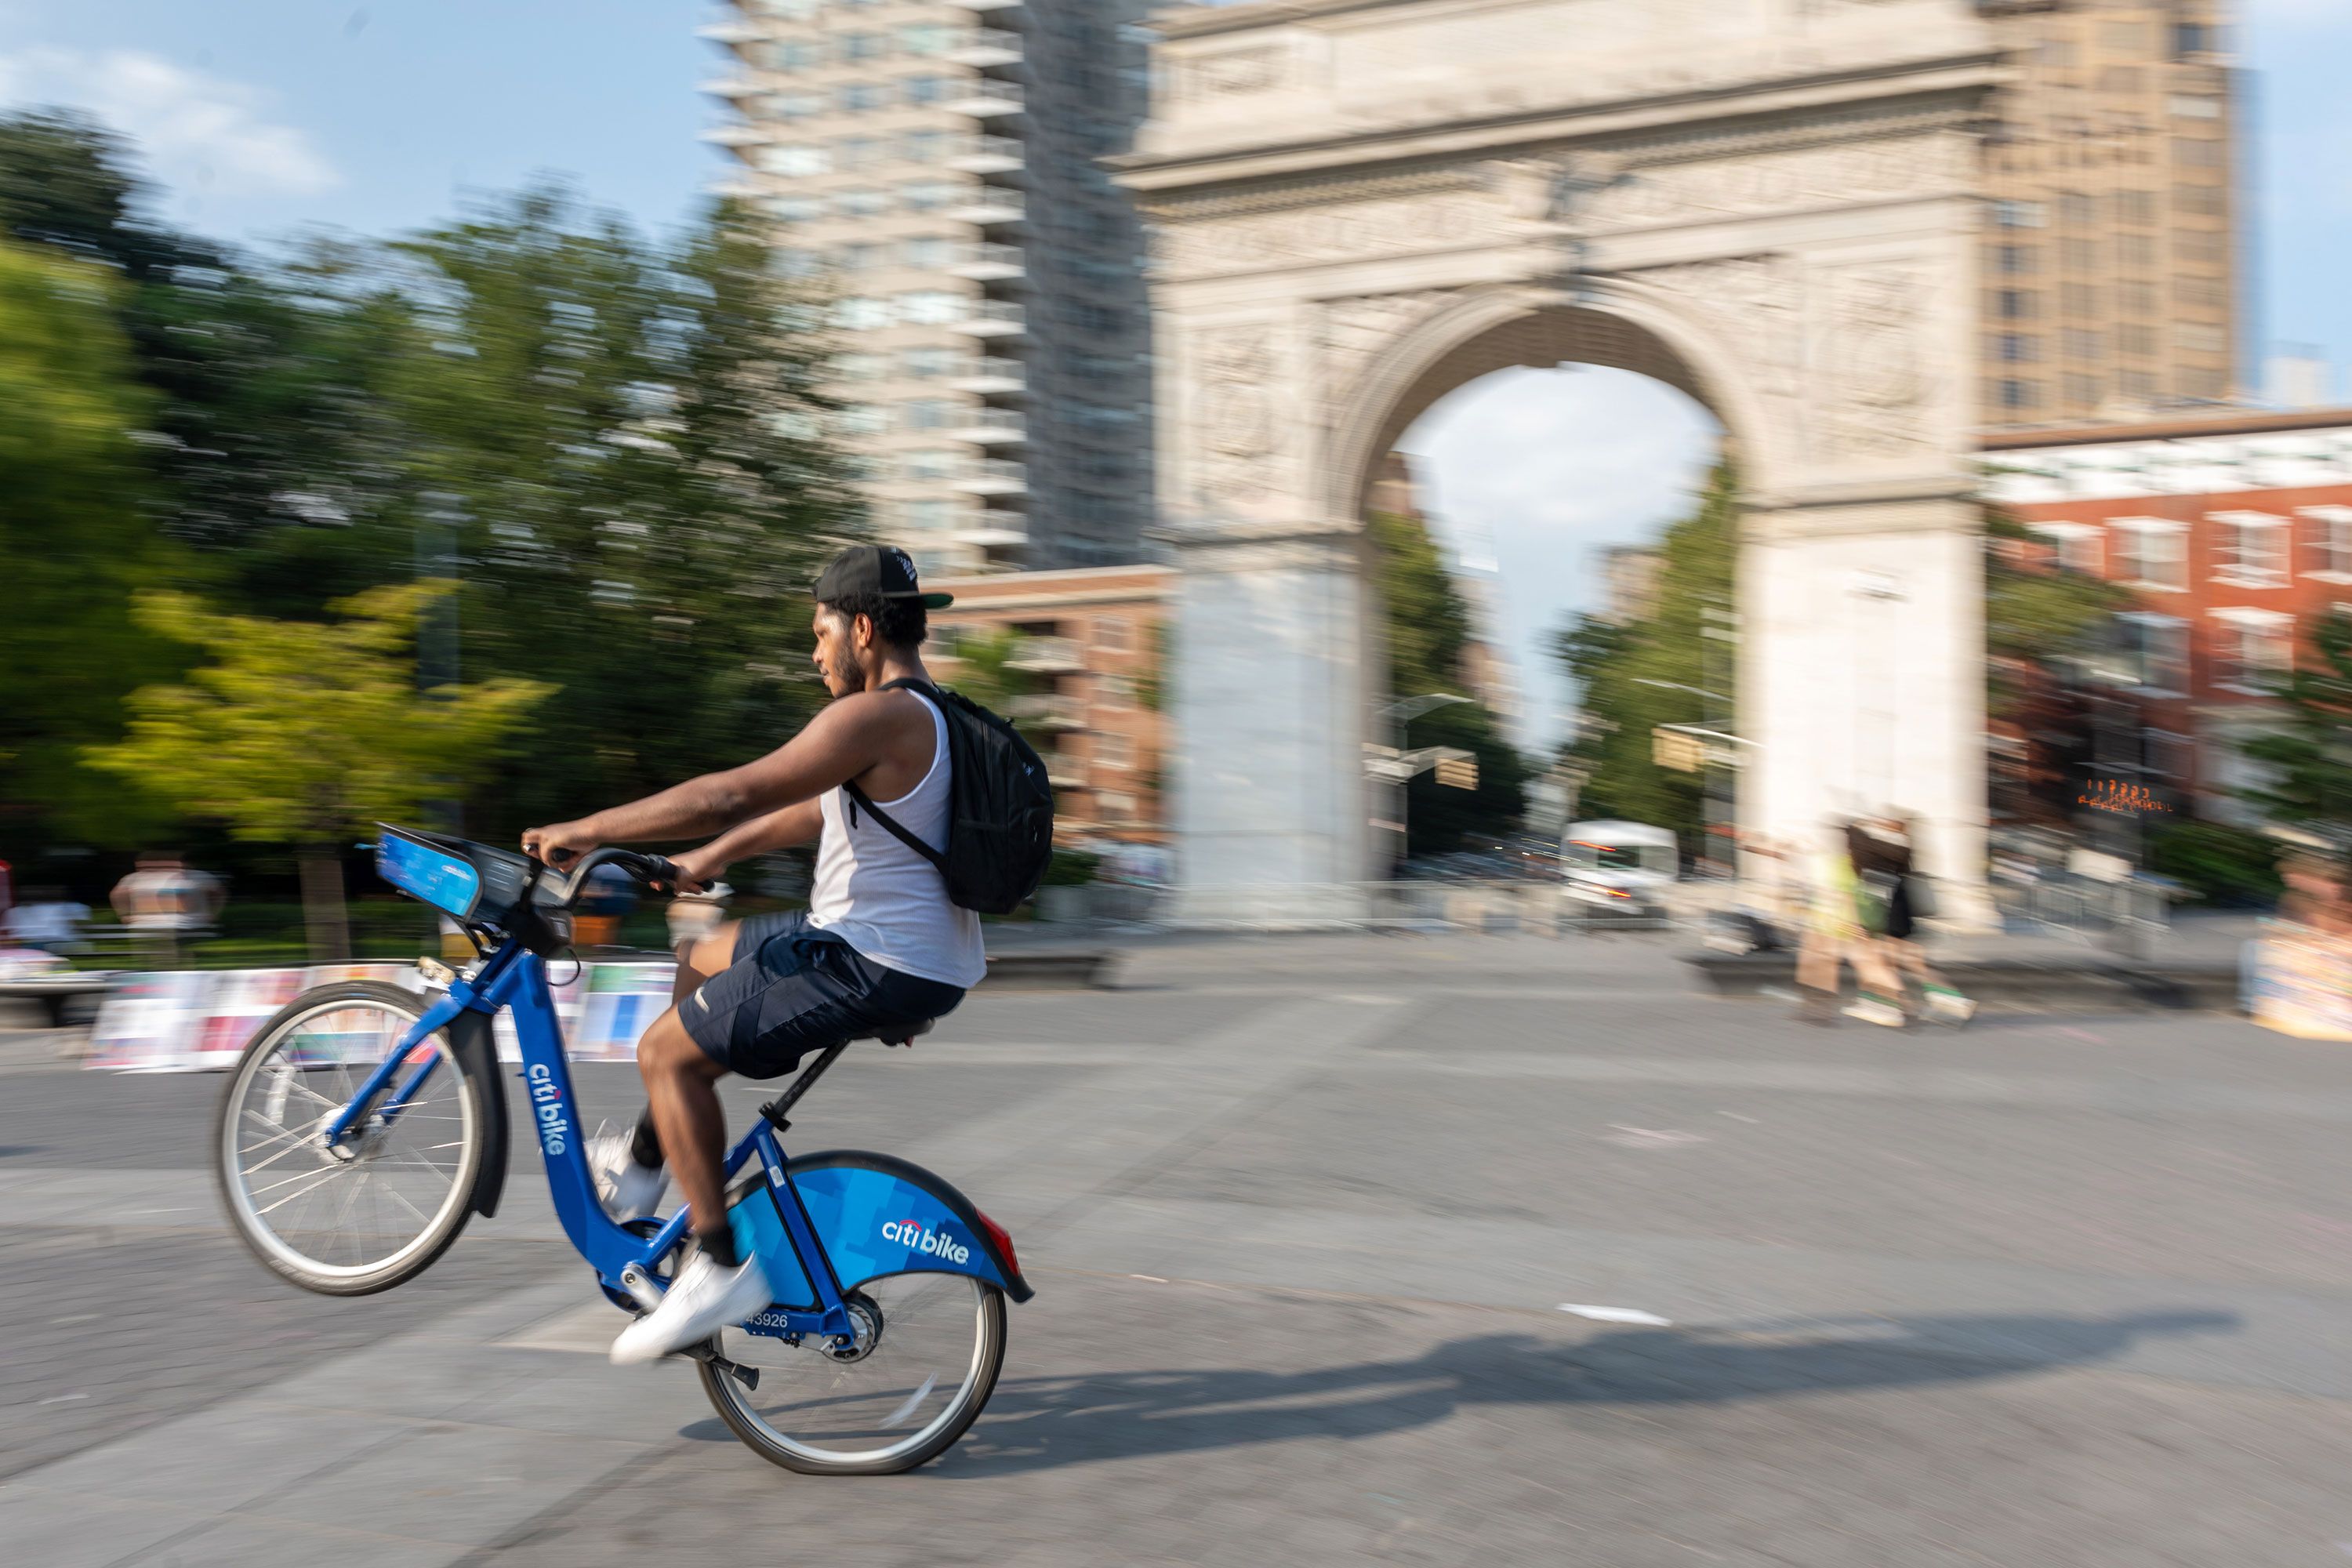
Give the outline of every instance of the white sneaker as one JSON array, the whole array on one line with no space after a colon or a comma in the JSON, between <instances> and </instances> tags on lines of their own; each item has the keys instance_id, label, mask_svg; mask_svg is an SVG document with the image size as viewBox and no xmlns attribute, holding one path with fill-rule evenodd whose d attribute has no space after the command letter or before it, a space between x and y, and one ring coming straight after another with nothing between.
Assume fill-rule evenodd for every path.
<instances>
[{"instance_id":1,"label":"white sneaker","mask_svg":"<svg viewBox=\"0 0 2352 1568\"><path fill-rule=\"evenodd\" d=\"M1927 993L1927 1009L1940 1020L1958 1025L1969 1022L1976 1010L1976 1003L1956 992L1941 990Z\"/></svg>"},{"instance_id":2,"label":"white sneaker","mask_svg":"<svg viewBox=\"0 0 2352 1568\"><path fill-rule=\"evenodd\" d=\"M1882 1026L1899 1029L1905 1026L1906 1021L1901 1010L1884 999L1864 995L1843 1010L1845 1016Z\"/></svg>"},{"instance_id":3,"label":"white sneaker","mask_svg":"<svg viewBox=\"0 0 2352 1568\"><path fill-rule=\"evenodd\" d=\"M716 1264L708 1254L696 1253L652 1313L631 1323L614 1342L610 1358L615 1365L648 1363L708 1339L719 1329L740 1323L772 1305L772 1291L756 1258L731 1269Z\"/></svg>"},{"instance_id":4,"label":"white sneaker","mask_svg":"<svg viewBox=\"0 0 2352 1568\"><path fill-rule=\"evenodd\" d=\"M668 1182L667 1170L638 1165L631 1155L635 1129L601 1132L589 1142L585 1152L599 1198L609 1216L618 1223L655 1215Z\"/></svg>"}]
</instances>

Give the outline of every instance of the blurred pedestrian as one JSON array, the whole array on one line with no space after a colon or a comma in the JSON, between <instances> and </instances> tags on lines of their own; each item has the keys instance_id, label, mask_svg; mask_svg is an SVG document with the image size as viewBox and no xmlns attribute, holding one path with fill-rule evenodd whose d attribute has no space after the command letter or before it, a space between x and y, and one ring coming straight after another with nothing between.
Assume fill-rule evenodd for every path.
<instances>
[{"instance_id":1,"label":"blurred pedestrian","mask_svg":"<svg viewBox=\"0 0 2352 1568\"><path fill-rule=\"evenodd\" d=\"M8 910L5 921L5 932L10 943L61 955L79 944L82 926L91 913L89 906L67 899L63 890L56 888L27 888L24 900Z\"/></svg>"},{"instance_id":2,"label":"blurred pedestrian","mask_svg":"<svg viewBox=\"0 0 2352 1568\"><path fill-rule=\"evenodd\" d=\"M225 902L225 890L218 878L186 865L178 851L147 851L137 858L133 870L114 887L110 902L126 928L151 940L158 947L165 967L176 967L182 945L211 928Z\"/></svg>"},{"instance_id":3,"label":"blurred pedestrian","mask_svg":"<svg viewBox=\"0 0 2352 1568\"><path fill-rule=\"evenodd\" d=\"M1875 939L1884 929L1885 910L1872 887L1864 883L1854 859L1861 830L1853 822L1832 818L1825 826L1825 841L1811 880L1806 933L1798 965L1801 1019L1825 1025L1835 1020L1842 963L1852 963L1860 992L1855 1002L1844 1009L1845 1016L1882 1026L1901 1028L1906 1020L1896 1000L1901 986Z\"/></svg>"},{"instance_id":4,"label":"blurred pedestrian","mask_svg":"<svg viewBox=\"0 0 2352 1568\"><path fill-rule=\"evenodd\" d=\"M1919 874L1916 866L1918 817L1894 814L1878 820L1875 832L1868 835L1874 870L1885 880L1885 920L1879 938L1890 969L1895 973L1899 1003L1903 975L1907 975L1920 986L1922 1010L1927 1016L1951 1023L1965 1023L1974 1013L1976 1005L1929 965L1917 938L1917 919L1933 915L1932 893Z\"/></svg>"}]
</instances>

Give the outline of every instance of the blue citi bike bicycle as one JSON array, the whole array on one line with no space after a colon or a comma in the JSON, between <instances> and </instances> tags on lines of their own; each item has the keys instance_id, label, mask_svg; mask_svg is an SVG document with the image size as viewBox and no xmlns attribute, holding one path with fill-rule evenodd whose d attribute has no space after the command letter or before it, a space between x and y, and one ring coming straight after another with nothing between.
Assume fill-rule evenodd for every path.
<instances>
[{"instance_id":1,"label":"blue citi bike bicycle","mask_svg":"<svg viewBox=\"0 0 2352 1568\"><path fill-rule=\"evenodd\" d=\"M446 1250L474 1214L496 1214L508 1164L509 1113L492 1026L499 1012L511 1011L528 1126L539 1142L560 1225L616 1310L650 1311L692 1245L687 1213L616 1224L598 1201L546 968L570 944L572 905L598 866L614 865L648 886L674 880L675 868L661 857L598 848L562 874L516 852L386 825L374 847L383 879L460 922L480 956L438 999L386 984L347 981L309 990L265 1024L240 1057L224 1093L215 1142L215 1173L236 1232L266 1266L298 1287L333 1296L380 1292L415 1278ZM891 1155L843 1150L788 1159L780 1143L789 1110L849 1045L828 1047L768 1106L726 1160L730 1221L742 1256L758 1258L773 1293L772 1307L688 1352L709 1400L737 1437L771 1462L806 1474L880 1474L912 1469L947 1450L990 1399L1006 1349L1005 1298L1030 1299L1010 1236L943 1180Z\"/></svg>"}]
</instances>

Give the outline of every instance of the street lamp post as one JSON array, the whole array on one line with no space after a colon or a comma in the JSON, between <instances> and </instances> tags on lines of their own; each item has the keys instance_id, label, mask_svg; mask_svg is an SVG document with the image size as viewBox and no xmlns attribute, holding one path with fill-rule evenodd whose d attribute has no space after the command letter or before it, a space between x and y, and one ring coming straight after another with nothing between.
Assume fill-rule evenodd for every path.
<instances>
[{"instance_id":1,"label":"street lamp post","mask_svg":"<svg viewBox=\"0 0 2352 1568\"><path fill-rule=\"evenodd\" d=\"M1635 683L1664 689L1676 690L1700 697L1703 707L1699 726L1666 726L1708 740L1719 740L1727 743L1746 743L1725 732L1721 722L1713 718L1717 707L1731 710L1734 700L1728 696L1696 685L1638 677ZM1717 867L1716 849L1722 819L1716 785L1717 762L1712 745L1702 752L1701 767L1705 834L1700 858L1703 867ZM1709 636L1717 635L1715 626L1706 628ZM1716 612L1707 612L1712 621Z\"/></svg>"}]
</instances>

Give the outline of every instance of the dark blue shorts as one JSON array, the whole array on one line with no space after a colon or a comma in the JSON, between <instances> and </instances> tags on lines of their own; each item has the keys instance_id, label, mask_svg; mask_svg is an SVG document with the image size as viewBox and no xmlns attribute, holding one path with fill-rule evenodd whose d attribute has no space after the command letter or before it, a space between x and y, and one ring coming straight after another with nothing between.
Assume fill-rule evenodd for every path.
<instances>
[{"instance_id":1,"label":"dark blue shorts","mask_svg":"<svg viewBox=\"0 0 2352 1568\"><path fill-rule=\"evenodd\" d=\"M961 988L892 970L868 960L840 939L809 926L803 912L755 917L740 923L731 965L679 1003L679 1016L691 1039L721 1068L749 1079L768 1079L794 1070L803 1055L845 1040L890 1036L950 1012L964 996Z\"/></svg>"}]
</instances>

